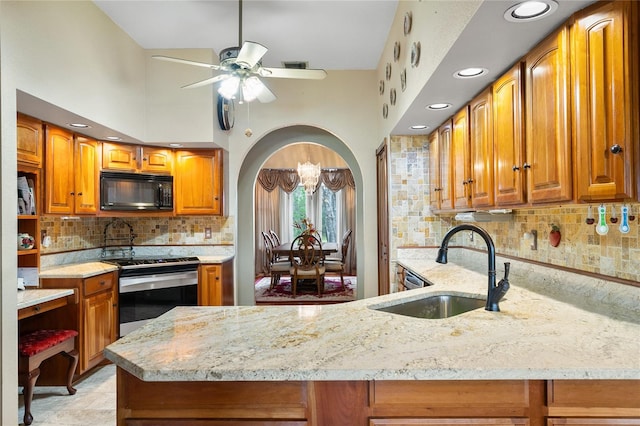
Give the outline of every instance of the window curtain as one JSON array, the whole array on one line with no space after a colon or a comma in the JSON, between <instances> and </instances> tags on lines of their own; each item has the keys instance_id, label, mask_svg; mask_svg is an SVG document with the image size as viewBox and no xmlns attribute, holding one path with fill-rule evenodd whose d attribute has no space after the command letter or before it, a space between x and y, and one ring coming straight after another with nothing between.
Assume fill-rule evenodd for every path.
<instances>
[{"instance_id":1,"label":"window curtain","mask_svg":"<svg viewBox=\"0 0 640 426\"><path fill-rule=\"evenodd\" d=\"M269 230L273 230L280 235L280 216L279 211L281 190L276 190L277 184L275 187L269 179L265 182L271 182L272 191L267 190L258 176L258 180L260 184L255 186L255 221L256 237L255 245L256 249L254 258L255 260L255 276L266 273L265 266L267 261L262 232L269 232Z\"/></svg>"},{"instance_id":2,"label":"window curtain","mask_svg":"<svg viewBox=\"0 0 640 426\"><path fill-rule=\"evenodd\" d=\"M290 195L300 183L300 177L295 169L263 169L258 173L255 198L256 218L256 239L255 268L256 274L263 273L266 260L264 244L261 231L267 232L272 229L281 236L282 242L291 241L292 214L289 201ZM339 242L348 228L355 232L355 182L350 169L322 169L316 192L322 182L329 189L338 193L339 205L341 212L338 226ZM356 275L356 256L355 237L352 233L352 240L348 251L346 273L350 275ZM315 195L306 201L312 204L307 206L307 211L312 212L312 221L317 227L322 225L317 222L321 216L321 203Z\"/></svg>"}]
</instances>

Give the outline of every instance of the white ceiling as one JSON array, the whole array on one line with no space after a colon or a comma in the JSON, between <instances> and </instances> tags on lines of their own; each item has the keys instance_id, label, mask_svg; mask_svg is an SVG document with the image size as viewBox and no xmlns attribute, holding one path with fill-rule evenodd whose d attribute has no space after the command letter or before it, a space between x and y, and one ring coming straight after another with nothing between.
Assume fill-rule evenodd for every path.
<instances>
[{"instance_id":1,"label":"white ceiling","mask_svg":"<svg viewBox=\"0 0 640 426\"><path fill-rule=\"evenodd\" d=\"M328 70L375 70L381 57L398 4L396 0L243 0L243 39L259 42L269 48L263 59L264 66L281 67L283 61L307 61L310 68L322 68ZM483 2L475 15L416 99L394 128L391 134L427 134L508 69L512 64L573 13L595 0L558 0L559 8L550 17L532 22L517 24L506 21L502 16L508 8L522 0L488 0ZM148 49L199 48L210 48L217 52L227 47L238 45L239 36L238 13L239 2L232 0L143 0L93 0L103 11L141 46ZM451 77L455 71L468 66L480 66L490 70L487 75L477 79L462 81ZM433 102L447 102L453 105L451 109L437 112L427 111L423 108ZM412 124L427 124L430 128L419 133L409 130ZM432 3L435 11L439 2L464 0L422 0Z\"/></svg>"}]
</instances>

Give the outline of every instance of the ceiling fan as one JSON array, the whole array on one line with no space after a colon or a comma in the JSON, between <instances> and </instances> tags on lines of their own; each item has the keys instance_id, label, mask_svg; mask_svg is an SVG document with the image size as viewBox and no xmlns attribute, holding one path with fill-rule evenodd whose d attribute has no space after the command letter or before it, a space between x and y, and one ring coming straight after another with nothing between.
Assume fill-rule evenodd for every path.
<instances>
[{"instance_id":1,"label":"ceiling fan","mask_svg":"<svg viewBox=\"0 0 640 426\"><path fill-rule=\"evenodd\" d=\"M248 41L242 42L242 0L239 0L239 43L242 47L232 47L224 49L219 54L220 64L218 65L158 55L151 56L155 59L208 68L221 73L217 75L182 87L183 88L198 88L209 84L220 83L218 94L227 99L237 99L239 103L250 102L256 99L263 103L273 102L277 98L259 78L322 79L326 77L326 71L321 69L299 69L263 67L260 61L269 49L259 43Z\"/></svg>"}]
</instances>

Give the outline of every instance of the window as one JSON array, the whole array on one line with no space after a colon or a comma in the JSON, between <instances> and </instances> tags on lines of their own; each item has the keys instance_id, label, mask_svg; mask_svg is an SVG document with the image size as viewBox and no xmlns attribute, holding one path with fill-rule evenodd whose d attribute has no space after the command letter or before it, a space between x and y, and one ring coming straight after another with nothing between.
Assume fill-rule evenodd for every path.
<instances>
[{"instance_id":1,"label":"window","mask_svg":"<svg viewBox=\"0 0 640 426\"><path fill-rule=\"evenodd\" d=\"M303 186L299 185L289 196L289 208L291 213L289 217L293 218L290 231L292 237L298 236L299 232L292 224L299 223L306 217L315 225L321 236L322 242L338 242L338 238L339 212L340 212L339 205L341 197L338 196L339 191L335 193L327 188L324 184L321 184L317 191L308 197Z\"/></svg>"}]
</instances>

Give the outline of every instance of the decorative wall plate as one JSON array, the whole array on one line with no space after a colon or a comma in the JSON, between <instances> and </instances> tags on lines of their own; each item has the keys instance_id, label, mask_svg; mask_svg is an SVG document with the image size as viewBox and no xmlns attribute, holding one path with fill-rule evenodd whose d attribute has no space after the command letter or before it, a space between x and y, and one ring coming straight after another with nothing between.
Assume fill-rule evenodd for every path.
<instances>
[{"instance_id":1,"label":"decorative wall plate","mask_svg":"<svg viewBox=\"0 0 640 426\"><path fill-rule=\"evenodd\" d=\"M396 90L395 88L391 88L390 91L390 103L393 107L396 103Z\"/></svg>"},{"instance_id":2,"label":"decorative wall plate","mask_svg":"<svg viewBox=\"0 0 640 426\"><path fill-rule=\"evenodd\" d=\"M392 72L392 67L391 63L387 63L386 66L386 80L390 80Z\"/></svg>"},{"instance_id":3,"label":"decorative wall plate","mask_svg":"<svg viewBox=\"0 0 640 426\"><path fill-rule=\"evenodd\" d=\"M406 68L404 68L401 73L400 76L401 90L404 92L406 88Z\"/></svg>"},{"instance_id":4,"label":"decorative wall plate","mask_svg":"<svg viewBox=\"0 0 640 426\"><path fill-rule=\"evenodd\" d=\"M235 118L234 117L234 101L231 99L227 99L222 96L218 94L217 105L217 116L219 125L221 129L226 131L231 129L234 125Z\"/></svg>"},{"instance_id":5,"label":"decorative wall plate","mask_svg":"<svg viewBox=\"0 0 640 426\"><path fill-rule=\"evenodd\" d=\"M382 111L382 115L384 119L387 119L388 115L388 106L385 102L383 105Z\"/></svg>"},{"instance_id":6,"label":"decorative wall plate","mask_svg":"<svg viewBox=\"0 0 640 426\"><path fill-rule=\"evenodd\" d=\"M396 41L394 45L394 51L393 55L394 59L394 62L398 62L400 56L401 50L401 46L400 42Z\"/></svg>"},{"instance_id":7,"label":"decorative wall plate","mask_svg":"<svg viewBox=\"0 0 640 426\"><path fill-rule=\"evenodd\" d=\"M379 83L379 91L380 95L383 95L385 90L385 84L384 80L381 79Z\"/></svg>"},{"instance_id":8,"label":"decorative wall plate","mask_svg":"<svg viewBox=\"0 0 640 426\"><path fill-rule=\"evenodd\" d=\"M416 67L419 65L421 49L421 45L420 42L415 42L412 44L411 51L411 63L412 67Z\"/></svg>"},{"instance_id":9,"label":"decorative wall plate","mask_svg":"<svg viewBox=\"0 0 640 426\"><path fill-rule=\"evenodd\" d=\"M407 11L404 17L404 35L406 36L411 32L412 24L412 11Z\"/></svg>"}]
</instances>

